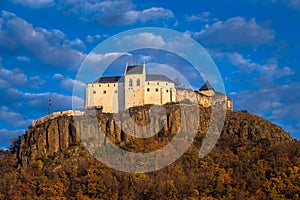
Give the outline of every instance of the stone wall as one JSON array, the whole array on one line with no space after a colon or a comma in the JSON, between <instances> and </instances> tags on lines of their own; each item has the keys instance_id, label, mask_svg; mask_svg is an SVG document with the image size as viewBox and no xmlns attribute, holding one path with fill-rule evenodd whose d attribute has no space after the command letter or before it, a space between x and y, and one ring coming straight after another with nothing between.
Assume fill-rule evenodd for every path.
<instances>
[{"instance_id":1,"label":"stone wall","mask_svg":"<svg viewBox=\"0 0 300 200\"><path fill-rule=\"evenodd\" d=\"M64 116L80 116L84 115L84 111L76 110L65 110L67 111L62 111L54 112L50 114L37 119L32 121L32 127L34 127L47 121L52 120L59 117Z\"/></svg>"},{"instance_id":2,"label":"stone wall","mask_svg":"<svg viewBox=\"0 0 300 200\"><path fill-rule=\"evenodd\" d=\"M225 95L220 93L216 93L213 97L209 97L198 92L192 90L184 89L177 89L176 92L176 102L181 102L188 101L193 104L198 104L206 108L211 107L209 106L219 104L221 105L222 103L227 106L227 109L232 111L233 109L233 104L231 99ZM67 110L65 111L60 111L51 113L53 114L47 115L45 116L35 120L32 123L33 128L37 125L56 118L63 116L80 116L84 115L84 111L76 110ZM151 101L146 101L148 102L144 104L151 104ZM155 90L154 86L151 89ZM103 110L104 113L107 110Z\"/></svg>"},{"instance_id":3,"label":"stone wall","mask_svg":"<svg viewBox=\"0 0 300 200\"><path fill-rule=\"evenodd\" d=\"M198 92L199 91L195 91L187 89L180 89L180 88L176 90L176 101L179 102L183 102L187 101L193 104L198 104L206 108L210 107L213 105L226 105L227 109L232 111L233 109L232 104L232 100L224 94L218 93L219 92L216 93L212 96L208 96Z\"/></svg>"}]
</instances>

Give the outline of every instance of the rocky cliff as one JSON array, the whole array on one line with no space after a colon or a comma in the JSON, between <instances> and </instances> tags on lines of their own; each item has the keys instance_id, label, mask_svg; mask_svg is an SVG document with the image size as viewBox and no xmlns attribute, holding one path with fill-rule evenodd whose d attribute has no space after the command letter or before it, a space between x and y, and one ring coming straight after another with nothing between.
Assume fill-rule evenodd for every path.
<instances>
[{"instance_id":1,"label":"rocky cliff","mask_svg":"<svg viewBox=\"0 0 300 200\"><path fill-rule=\"evenodd\" d=\"M178 105L165 105L163 109L155 109L148 106L132 108L128 112L117 115L107 114L94 110L86 111L83 115L71 116L62 113L48 119L39 121L29 128L26 133L13 143L11 151L0 151L0 199L168 199L299 199L300 187L300 142L293 139L279 127L255 115L244 112L227 111L224 127L218 141L210 153L203 158L199 158L199 149L206 140L210 126L211 119L222 119L218 109L214 115L212 108L198 107L194 105ZM94 158L86 147L93 148L111 141L118 146L129 151L140 152L150 152L161 148L173 141L178 133L192 131L193 124L198 127L197 132L192 144L180 158L162 169L147 173L125 173L109 167ZM220 128L218 124L211 129L216 131ZM199 109L199 113L194 113L195 109ZM207 138L215 138L214 134Z\"/></svg>"},{"instance_id":2,"label":"rocky cliff","mask_svg":"<svg viewBox=\"0 0 300 200\"><path fill-rule=\"evenodd\" d=\"M30 128L26 132L19 140L19 147L17 155L19 161L24 168L32 161L41 158L54 155L58 152L63 152L72 146L77 145L99 146L104 145L107 139L124 149L129 149L136 152L147 151L160 148L167 144L177 132L191 132L193 128L192 124L198 125L197 136L196 143L201 143L209 127L211 118L211 108L197 107L172 104L173 105L167 105L163 109L150 109L150 106L132 108L126 112L116 115L109 114L94 110L86 111L84 115L80 116L61 116L49 120ZM227 114L224 127L222 134L227 135L245 143L250 142L264 142L274 146L275 144L293 139L279 127L257 116L244 112L237 112L227 111ZM194 112L195 109L199 109L199 114ZM144 138L136 138L137 134ZM212 117L219 117L217 115Z\"/></svg>"}]
</instances>

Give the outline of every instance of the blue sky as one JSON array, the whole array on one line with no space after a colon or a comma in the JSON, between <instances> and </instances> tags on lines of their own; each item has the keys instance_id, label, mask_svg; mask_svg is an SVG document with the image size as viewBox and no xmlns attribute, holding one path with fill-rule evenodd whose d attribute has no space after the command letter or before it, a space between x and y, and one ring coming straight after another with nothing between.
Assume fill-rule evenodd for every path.
<instances>
[{"instance_id":1,"label":"blue sky","mask_svg":"<svg viewBox=\"0 0 300 200\"><path fill-rule=\"evenodd\" d=\"M74 83L84 87L84 83L76 82L75 77L82 61L95 46L109 37L129 29L149 26L170 28L188 35L201 44L209 53L216 63L224 80L227 94L234 100L234 110L247 110L252 113L257 114L281 126L295 138L300 138L300 75L299 61L300 43L300 0L250 0L240 1L226 0L220 1L216 0L204 1L194 0L154 1L108 0L103 1L97 0L8 0L0 2L0 89L1 93L0 106L0 147L8 147L10 139L23 133L32 120L47 114L47 103L49 98L53 100L53 110L59 110L72 109L72 88Z\"/></svg>"}]
</instances>

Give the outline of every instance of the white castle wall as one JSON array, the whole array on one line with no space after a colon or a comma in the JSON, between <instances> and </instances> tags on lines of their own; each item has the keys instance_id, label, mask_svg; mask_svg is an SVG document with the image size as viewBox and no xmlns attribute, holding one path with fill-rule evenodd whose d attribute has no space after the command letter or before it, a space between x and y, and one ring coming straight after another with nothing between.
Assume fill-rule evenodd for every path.
<instances>
[{"instance_id":1,"label":"white castle wall","mask_svg":"<svg viewBox=\"0 0 300 200\"><path fill-rule=\"evenodd\" d=\"M85 108L101 107L104 109L101 111L108 113L116 113L125 109L132 107L138 106L142 106L146 104L151 104L162 105L169 102L176 102L176 91L174 83L166 81L145 81L146 77L145 73L141 74L129 74L124 76L124 82L112 83L91 83L87 84L85 100ZM139 79L139 86L137 83ZM132 82L132 84L128 83Z\"/></svg>"},{"instance_id":2,"label":"white castle wall","mask_svg":"<svg viewBox=\"0 0 300 200\"><path fill-rule=\"evenodd\" d=\"M134 106L144 105L144 92L143 87L145 83L145 74L132 74L128 75L125 75L125 109L127 109ZM129 84L129 83L131 79L132 83L131 87ZM140 84L138 87L137 82L139 79Z\"/></svg>"},{"instance_id":3,"label":"white castle wall","mask_svg":"<svg viewBox=\"0 0 300 200\"><path fill-rule=\"evenodd\" d=\"M145 100L144 99L145 104L153 104L162 105L169 102L175 102L176 100L176 91L173 83L161 81L148 81L144 88Z\"/></svg>"},{"instance_id":4,"label":"white castle wall","mask_svg":"<svg viewBox=\"0 0 300 200\"><path fill-rule=\"evenodd\" d=\"M163 79L157 81L155 80L147 81L146 77L145 63L143 66L142 73L138 70L135 75L133 71L127 72L128 66L126 66L125 74L121 82L105 83L91 83L87 84L85 102L85 108L102 107L102 111L106 113L116 113L121 112L131 107L140 106L147 104L163 105L170 102L175 102L188 101L195 104L199 104L205 107L209 107L218 102L227 101L227 107L232 111L232 101L226 96L212 90L202 90L199 92L183 88L176 88L173 82Z\"/></svg>"},{"instance_id":5,"label":"white castle wall","mask_svg":"<svg viewBox=\"0 0 300 200\"><path fill-rule=\"evenodd\" d=\"M121 83L115 82L117 83L95 83L87 84L86 92L85 105L86 108L92 107L103 106L103 112L118 112L119 108L119 93L120 87L122 87Z\"/></svg>"},{"instance_id":6,"label":"white castle wall","mask_svg":"<svg viewBox=\"0 0 300 200\"><path fill-rule=\"evenodd\" d=\"M84 115L85 112L84 111L76 110L65 110L67 111L62 111L54 112L50 114L45 116L32 121L32 127L34 127L47 121L50 120L63 116L80 116Z\"/></svg>"},{"instance_id":7,"label":"white castle wall","mask_svg":"<svg viewBox=\"0 0 300 200\"><path fill-rule=\"evenodd\" d=\"M183 102L187 100L191 103L202 105L204 107L209 107L213 105L220 104L220 105L226 102L227 108L229 110L233 110L233 106L232 101L226 94L216 93L214 97L209 97L198 92L192 90L184 89L178 89L176 90L172 88L165 87L161 84L158 88L154 83L150 84L145 85L148 87L140 87L145 90L150 87L150 91L159 88L160 92L156 93L166 97L161 98L157 95L153 95L152 92L145 92L145 104L155 104L151 102L161 101L162 105L174 99L175 100L171 102ZM35 120L32 123L32 128L47 121L63 116L81 116L85 114L85 112L80 110L68 110L64 111L58 111ZM166 93L161 92L167 88L170 90L174 90L171 96ZM109 88L108 86L101 88ZM97 91L101 91L99 88ZM114 86L110 88L115 88ZM95 87L90 87L93 88Z\"/></svg>"}]
</instances>

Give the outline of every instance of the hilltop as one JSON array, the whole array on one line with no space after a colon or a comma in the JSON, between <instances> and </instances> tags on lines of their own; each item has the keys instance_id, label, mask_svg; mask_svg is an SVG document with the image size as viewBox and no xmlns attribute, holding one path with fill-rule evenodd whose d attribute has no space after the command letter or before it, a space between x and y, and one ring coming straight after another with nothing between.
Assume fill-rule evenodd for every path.
<instances>
[{"instance_id":1,"label":"hilltop","mask_svg":"<svg viewBox=\"0 0 300 200\"><path fill-rule=\"evenodd\" d=\"M81 116L62 116L49 120L30 128L27 132L13 143L10 151L2 151L0 159L0 171L2 178L0 182L0 198L15 199L21 198L34 199L43 199L53 197L71 199L187 199L208 199L233 198L237 199L254 198L261 199L265 198L292 199L299 199L300 187L300 142L293 139L278 126L262 118L244 111L240 112L228 111L222 133L214 149L203 159L198 158L199 150L208 127L211 112L210 108L200 107L200 127L192 145L183 156L169 166L154 172L133 174L121 172L110 168L96 160L85 148L79 136L78 125L84 134L92 134L96 130L92 125L98 124L113 143L129 151L142 152L152 151L165 145L173 138L178 126L178 120L186 119L185 123L193 123L196 117L192 115L182 116L189 113L178 114L178 107L170 104L165 106L167 118L157 116L157 122L164 121L166 125L160 130L159 122L151 128L159 134L144 140L125 135L118 129L111 115L92 110ZM129 110L131 118L142 124L147 124L147 117L149 113L149 107L144 106L134 108Z\"/></svg>"}]
</instances>

